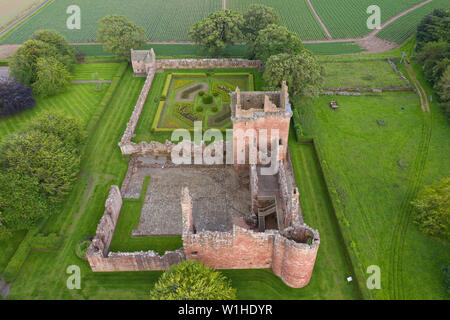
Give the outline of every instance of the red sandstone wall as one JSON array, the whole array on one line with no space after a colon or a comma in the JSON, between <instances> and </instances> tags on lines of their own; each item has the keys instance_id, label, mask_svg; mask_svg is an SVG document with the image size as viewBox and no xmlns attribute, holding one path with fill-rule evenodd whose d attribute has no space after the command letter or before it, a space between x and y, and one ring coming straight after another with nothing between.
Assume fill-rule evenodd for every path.
<instances>
[{"instance_id":1,"label":"red sandstone wall","mask_svg":"<svg viewBox=\"0 0 450 320\"><path fill-rule=\"evenodd\" d=\"M270 268L272 264L272 256L274 235L266 233L253 233L239 227L235 226L235 234L230 233L208 232L195 235L190 234L182 237L187 259L192 259L201 261L210 266L217 269L241 269L264 268Z\"/></svg>"}]
</instances>

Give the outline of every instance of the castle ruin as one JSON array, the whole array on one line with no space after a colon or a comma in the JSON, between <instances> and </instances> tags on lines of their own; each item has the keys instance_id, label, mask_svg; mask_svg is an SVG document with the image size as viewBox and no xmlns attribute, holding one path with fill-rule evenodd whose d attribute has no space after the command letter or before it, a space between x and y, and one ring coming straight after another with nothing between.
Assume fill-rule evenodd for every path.
<instances>
[{"instance_id":1,"label":"castle ruin","mask_svg":"<svg viewBox=\"0 0 450 320\"><path fill-rule=\"evenodd\" d=\"M120 190L118 186L112 186L105 207L105 211L86 257L94 272L164 270L186 259L198 260L216 269L246 269L269 268L289 286L297 288L306 286L310 281L320 242L319 232L304 224L300 200L288 148L289 125L292 114L287 87L284 82L280 91L268 92L241 92L238 87L231 95L231 114L233 125L233 141L216 142L207 147L203 142L200 149L211 148L219 150L225 155L232 150L234 164L196 165L181 165L173 163L172 151L177 145L167 141L164 145L155 141L137 144L132 142L135 128L156 72L166 69L210 68L261 68L262 62L242 59L158 60L152 50L136 51L132 52L132 63L135 76L146 76L147 80L119 145L123 154L131 155L129 168ZM143 190L144 179L149 175L150 180L138 227L133 232L133 236L181 236L183 246L175 251L168 251L162 256L153 251L141 252L113 252L109 250L121 209L123 198L139 198ZM268 162L261 154L276 155L276 172L270 176L262 173ZM267 142L251 136L240 137L240 132L268 130ZM248 162L253 147L258 155L256 162ZM190 151L200 147L190 142L182 142ZM239 153L246 155L243 162L239 162Z\"/></svg>"}]
</instances>

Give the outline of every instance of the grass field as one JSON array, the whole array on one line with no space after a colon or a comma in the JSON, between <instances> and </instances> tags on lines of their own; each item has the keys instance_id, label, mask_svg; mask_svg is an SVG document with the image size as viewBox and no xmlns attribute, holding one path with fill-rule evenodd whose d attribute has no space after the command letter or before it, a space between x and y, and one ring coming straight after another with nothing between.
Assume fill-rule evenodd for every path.
<instances>
[{"instance_id":1,"label":"grass field","mask_svg":"<svg viewBox=\"0 0 450 320\"><path fill-rule=\"evenodd\" d=\"M420 22L424 16L430 13L435 9L448 9L450 6L449 0L433 0L433 1L415 10L400 18L391 24L377 34L377 37L400 44L406 41L412 34L416 32L417 26Z\"/></svg>"},{"instance_id":2,"label":"grass field","mask_svg":"<svg viewBox=\"0 0 450 320\"><path fill-rule=\"evenodd\" d=\"M247 11L249 5L256 3L265 5L274 8L280 17L280 23L286 26L290 30L297 33L302 40L314 40L327 39L326 34L313 13L306 0L227 0L227 9L235 10L243 13Z\"/></svg>"},{"instance_id":3,"label":"grass field","mask_svg":"<svg viewBox=\"0 0 450 320\"><path fill-rule=\"evenodd\" d=\"M422 148L422 127L426 120L419 104L418 97L412 93L383 93L383 96L363 97L322 97L313 102L294 101L295 106L300 109L305 135L314 136L321 146L322 154L330 173L329 182L336 190L344 215L341 227L348 231L352 242L347 244L357 256L362 274L370 264L380 266L382 274L382 289L372 291L372 297L380 299L399 298L393 294L392 277L402 277L404 298L409 299L441 299L446 298L441 269L449 260L448 243L434 240L423 236L411 222L404 238L404 246L400 249L392 247L392 239L397 233L396 222L402 211L410 184L416 182L410 178L415 175L415 160ZM427 166L434 173L428 174L425 168L424 181L431 182L450 175L450 168L447 163L441 163L442 155L450 152L445 135L449 135L449 128L439 110L435 110L439 125L433 125L433 133L429 150L440 150L429 154ZM391 260L401 254L402 269L394 271ZM332 100L337 100L341 107L336 111L332 111L328 104ZM386 120L386 126L379 126L376 120ZM399 167L399 160L409 167ZM438 169L432 169L437 165Z\"/></svg>"},{"instance_id":4,"label":"grass field","mask_svg":"<svg viewBox=\"0 0 450 320\"><path fill-rule=\"evenodd\" d=\"M343 61L339 58L329 60L321 62L325 69L325 81L324 88L337 87L366 88L381 88L406 86L406 83L394 73L392 68L385 59L365 61L351 61L353 60Z\"/></svg>"},{"instance_id":5,"label":"grass field","mask_svg":"<svg viewBox=\"0 0 450 320\"><path fill-rule=\"evenodd\" d=\"M311 1L317 12L331 34L333 38L340 38L344 39L349 38L361 37L371 32L367 27L367 20L369 16L366 12L367 8L372 5L378 5L381 10L381 17L382 23L387 21L392 17L407 9L423 1L420 0L398 0L394 1L390 0L313 0Z\"/></svg>"},{"instance_id":6,"label":"grass field","mask_svg":"<svg viewBox=\"0 0 450 320\"><path fill-rule=\"evenodd\" d=\"M6 117L0 120L0 140L4 139L7 136L18 131L26 125L31 120L46 111L58 110L62 110L70 115L80 119L83 123L87 124L89 120L93 115L109 85L105 83L102 91L95 91L95 84L71 84L64 93L56 96L45 98L36 97L36 106L17 115ZM74 77L78 77L77 72Z\"/></svg>"},{"instance_id":7,"label":"grass field","mask_svg":"<svg viewBox=\"0 0 450 320\"><path fill-rule=\"evenodd\" d=\"M150 40L169 41L177 41L188 40L188 32L192 24L202 19L212 12L221 9L222 1L218 0L196 0L174 1L155 0L151 1L139 0L122 1L118 0L100 0L96 1L80 0L75 3L81 8L81 30L69 30L66 25L66 21L69 16L66 12L68 6L74 3L70 0L58 0L53 3L21 25L13 32L9 34L3 39L2 43L24 43L35 30L46 28L54 29L64 35L71 42L88 42L95 41L97 37L97 22L103 17L109 14L118 14L126 16L147 30L147 36Z\"/></svg>"},{"instance_id":8,"label":"grass field","mask_svg":"<svg viewBox=\"0 0 450 320\"><path fill-rule=\"evenodd\" d=\"M94 233L98 222L104 211L104 203L111 184L121 184L127 169L127 158L122 156L117 145L119 141L144 82L144 78L135 78L129 69L114 96L113 100L100 119L95 130L89 137L82 165L82 173L67 201L60 213L49 220L43 231L45 233L57 232L64 235L64 242L59 250L47 251L31 251L17 279L12 285L9 299L146 299L150 288L162 272L142 272L92 273L87 263L77 258L74 252L76 243L85 236ZM303 184L299 186L315 196L303 203L307 223L323 231L321 248L310 285L303 289L294 289L287 286L269 270L227 270L223 272L231 278L233 285L238 291L238 297L242 299L354 299L358 298L354 284L347 284L345 280L350 271L337 238L337 230L328 210L329 204L317 166L305 169L301 167L304 158L309 163L314 163L313 153L307 148L299 147L298 157L293 155L296 175ZM65 284L67 279L66 268L70 265L80 265L82 278L82 290L68 290ZM120 217L118 235L127 237L127 220L135 222L140 203L136 202L134 209L128 205L130 216ZM129 242L130 246L136 248L143 248L147 244ZM256 81L257 86L261 86L260 82ZM122 245L115 243L116 248Z\"/></svg>"},{"instance_id":9,"label":"grass field","mask_svg":"<svg viewBox=\"0 0 450 320\"><path fill-rule=\"evenodd\" d=\"M87 63L85 64L76 64L72 73L73 73L72 79L73 81L80 80L94 80L94 74L97 73L99 80L112 80L117 71L119 64L117 63Z\"/></svg>"}]
</instances>

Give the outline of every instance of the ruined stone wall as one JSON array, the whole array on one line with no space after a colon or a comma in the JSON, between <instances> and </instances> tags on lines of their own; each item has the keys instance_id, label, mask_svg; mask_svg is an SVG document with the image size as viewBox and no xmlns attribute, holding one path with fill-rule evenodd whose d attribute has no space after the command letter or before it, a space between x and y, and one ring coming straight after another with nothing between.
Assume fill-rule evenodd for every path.
<instances>
[{"instance_id":1,"label":"ruined stone wall","mask_svg":"<svg viewBox=\"0 0 450 320\"><path fill-rule=\"evenodd\" d=\"M310 281L320 241L318 232L303 224L289 228L282 232L271 230L262 233L254 231L239 225L235 221L232 232L205 232L197 233L193 230L192 201L189 195L189 191L186 187L183 191L182 213L183 225L183 246L185 250L186 258L200 261L216 269L233 269L272 268L275 274L279 276L287 285L297 288L306 286Z\"/></svg>"},{"instance_id":2,"label":"ruined stone wall","mask_svg":"<svg viewBox=\"0 0 450 320\"><path fill-rule=\"evenodd\" d=\"M119 143L119 147L121 148L122 154L132 154L135 147L131 141L135 135L134 133L137 125L145 103L153 81L155 74L154 69L150 68L147 77L131 116L121 140Z\"/></svg>"},{"instance_id":3,"label":"ruined stone wall","mask_svg":"<svg viewBox=\"0 0 450 320\"><path fill-rule=\"evenodd\" d=\"M109 252L109 248L113 237L122 206L122 198L118 186L111 186L110 192L105 205L105 211L97 228L96 234L87 252L87 258L93 272L122 271L135 271L164 270L169 269L172 265L185 260L184 248L174 251L168 251L162 256L153 251L143 252Z\"/></svg>"},{"instance_id":4,"label":"ruined stone wall","mask_svg":"<svg viewBox=\"0 0 450 320\"><path fill-rule=\"evenodd\" d=\"M251 165L250 168L250 182L251 202L251 209L254 214L257 214L258 210L258 196L259 192L258 181L258 176L257 172L256 165Z\"/></svg>"},{"instance_id":5,"label":"ruined stone wall","mask_svg":"<svg viewBox=\"0 0 450 320\"><path fill-rule=\"evenodd\" d=\"M167 69L210 69L233 68L256 68L261 71L262 71L263 62L259 60L235 59L157 59L156 65L158 73Z\"/></svg>"},{"instance_id":6,"label":"ruined stone wall","mask_svg":"<svg viewBox=\"0 0 450 320\"><path fill-rule=\"evenodd\" d=\"M88 254L88 258L92 271L97 272L131 271L140 271L163 270L169 269L172 265L180 263L186 259L183 248L181 248L175 251L168 251L162 256L153 251L143 252L110 252L107 257L94 253L90 255Z\"/></svg>"}]
</instances>

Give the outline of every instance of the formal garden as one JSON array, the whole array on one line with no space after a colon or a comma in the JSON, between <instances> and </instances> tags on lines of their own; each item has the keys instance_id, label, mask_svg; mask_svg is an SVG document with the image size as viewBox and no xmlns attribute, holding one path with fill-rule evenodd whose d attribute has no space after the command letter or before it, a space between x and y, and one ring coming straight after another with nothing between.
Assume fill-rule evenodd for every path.
<instances>
[{"instance_id":1,"label":"formal garden","mask_svg":"<svg viewBox=\"0 0 450 320\"><path fill-rule=\"evenodd\" d=\"M157 112L151 128L152 132L164 132L182 128L189 129L194 129L194 121L202 121L204 130L209 128L226 129L231 127L230 93L235 91L238 86L243 91L253 91L253 75L250 73L243 73L237 72L233 73L205 72L199 69L197 73L168 73L165 84L159 100ZM155 98L156 103L159 98Z\"/></svg>"}]
</instances>

